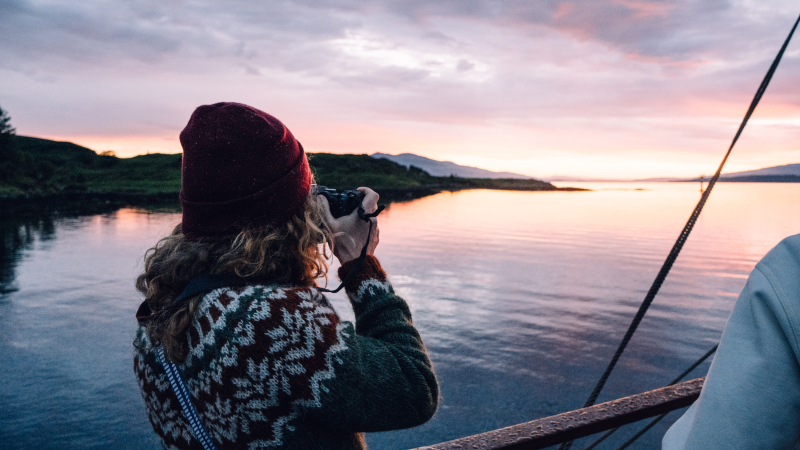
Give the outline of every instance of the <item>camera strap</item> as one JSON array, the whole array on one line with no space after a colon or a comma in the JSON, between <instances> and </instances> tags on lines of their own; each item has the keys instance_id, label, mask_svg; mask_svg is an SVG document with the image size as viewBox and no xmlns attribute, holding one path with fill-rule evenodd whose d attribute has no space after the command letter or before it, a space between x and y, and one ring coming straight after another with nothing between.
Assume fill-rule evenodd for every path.
<instances>
[{"instance_id":1,"label":"camera strap","mask_svg":"<svg viewBox=\"0 0 800 450\"><path fill-rule=\"evenodd\" d=\"M192 402L190 394L185 383L182 378L177 365L168 361L164 352L163 346L159 346L154 349L158 361L164 369L168 380L171 386L181 408L185 418L189 423L192 434L200 443L204 450L217 450L209 433L203 424L195 407Z\"/></svg>"},{"instance_id":2,"label":"camera strap","mask_svg":"<svg viewBox=\"0 0 800 450\"><path fill-rule=\"evenodd\" d=\"M352 280L355 275L359 272L364 260L367 255L367 251L371 238L371 233L373 226L373 222L371 218L376 217L385 209L384 205L379 206L375 212L367 214L362 205L358 205L357 212L359 217L369 223L369 228L367 238L359 256L355 261L347 275L336 289L332 290L324 288L317 288L320 292L336 293L340 291L346 284Z\"/></svg>"}]
</instances>

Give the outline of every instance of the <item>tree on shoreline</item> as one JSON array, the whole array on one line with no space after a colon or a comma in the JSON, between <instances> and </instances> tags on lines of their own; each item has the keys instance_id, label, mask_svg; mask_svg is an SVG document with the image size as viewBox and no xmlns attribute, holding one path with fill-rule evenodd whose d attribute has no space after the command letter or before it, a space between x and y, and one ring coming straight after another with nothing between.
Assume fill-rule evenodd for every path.
<instances>
[{"instance_id":1,"label":"tree on shoreline","mask_svg":"<svg viewBox=\"0 0 800 450\"><path fill-rule=\"evenodd\" d=\"M15 133L15 129L11 126L10 121L10 117L7 112L0 107L0 153L0 159L4 155L7 150L11 147Z\"/></svg>"},{"instance_id":2,"label":"tree on shoreline","mask_svg":"<svg viewBox=\"0 0 800 450\"><path fill-rule=\"evenodd\" d=\"M21 187L29 187L35 185L36 181L32 176L34 175L38 165L36 160L23 152L19 147L15 129L10 122L11 118L7 111L0 108L0 193L10 188L18 190Z\"/></svg>"},{"instance_id":3,"label":"tree on shoreline","mask_svg":"<svg viewBox=\"0 0 800 450\"><path fill-rule=\"evenodd\" d=\"M0 107L0 181L8 181L13 173L15 160L17 155L14 146L15 129L10 125L10 117L7 112Z\"/></svg>"}]
</instances>

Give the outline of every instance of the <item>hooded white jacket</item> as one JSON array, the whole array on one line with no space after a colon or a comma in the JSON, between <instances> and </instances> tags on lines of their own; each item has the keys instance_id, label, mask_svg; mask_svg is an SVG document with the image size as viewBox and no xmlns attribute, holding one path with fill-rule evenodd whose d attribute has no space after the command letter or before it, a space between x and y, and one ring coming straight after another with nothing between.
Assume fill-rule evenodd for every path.
<instances>
[{"instance_id":1,"label":"hooded white jacket","mask_svg":"<svg viewBox=\"0 0 800 450\"><path fill-rule=\"evenodd\" d=\"M711 450L718 449L791 449L797 446L800 435L800 234L785 239L773 249L756 265L736 303L723 333L719 348L711 366L700 397L667 432L662 441L662 450L695 449Z\"/></svg>"}]
</instances>

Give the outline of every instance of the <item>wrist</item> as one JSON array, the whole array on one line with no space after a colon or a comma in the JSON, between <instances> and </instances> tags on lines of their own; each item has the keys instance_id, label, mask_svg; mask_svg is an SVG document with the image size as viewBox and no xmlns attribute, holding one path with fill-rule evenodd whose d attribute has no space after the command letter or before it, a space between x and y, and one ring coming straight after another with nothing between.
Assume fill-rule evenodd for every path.
<instances>
[{"instance_id":1,"label":"wrist","mask_svg":"<svg viewBox=\"0 0 800 450\"><path fill-rule=\"evenodd\" d=\"M377 259L372 255L367 255L364 259L358 271L346 284L345 288L348 292L352 292L358 290L362 283L367 280L374 279L384 283L387 279L386 275ZM338 270L338 276L343 282L347 277L355 263L356 259L342 263L342 265Z\"/></svg>"}]
</instances>

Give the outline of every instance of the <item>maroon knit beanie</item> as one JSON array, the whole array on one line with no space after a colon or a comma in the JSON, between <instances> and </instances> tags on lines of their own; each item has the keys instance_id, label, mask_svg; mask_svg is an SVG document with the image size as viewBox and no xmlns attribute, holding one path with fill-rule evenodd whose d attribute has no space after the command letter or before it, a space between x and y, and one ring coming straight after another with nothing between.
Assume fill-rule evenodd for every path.
<instances>
[{"instance_id":1,"label":"maroon knit beanie","mask_svg":"<svg viewBox=\"0 0 800 450\"><path fill-rule=\"evenodd\" d=\"M309 193L312 175L302 146L279 120L264 112L246 105L226 102L197 107L180 136L180 141L183 148L181 193L180 198L183 207L182 232L190 240L199 240L236 235L243 229L283 223L301 209Z\"/></svg>"}]
</instances>

